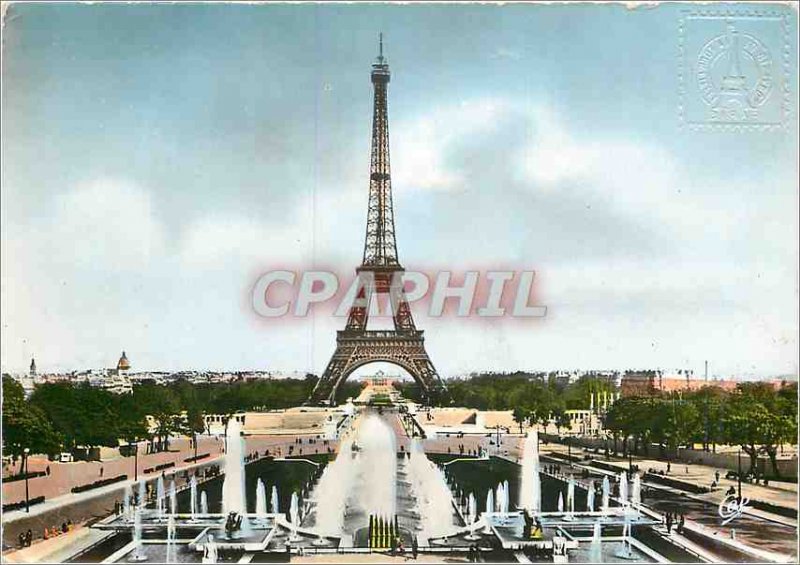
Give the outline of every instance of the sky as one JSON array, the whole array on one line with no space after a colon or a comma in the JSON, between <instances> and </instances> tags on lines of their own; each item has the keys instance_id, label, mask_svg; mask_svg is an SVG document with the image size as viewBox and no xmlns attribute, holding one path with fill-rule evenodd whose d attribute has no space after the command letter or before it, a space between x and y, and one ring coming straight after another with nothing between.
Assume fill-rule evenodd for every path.
<instances>
[{"instance_id":1,"label":"sky","mask_svg":"<svg viewBox=\"0 0 800 565\"><path fill-rule=\"evenodd\" d=\"M67 371L112 366L123 349L136 370L249 369L322 372L344 321L319 312L304 319L259 319L248 305L256 277L271 268L330 269L349 274L361 261L367 202L372 95L369 73L381 31L391 72L389 111L395 216L400 261L410 270L511 268L537 271L537 294L549 310L544 323L431 317L413 309L432 360L443 377L476 370L641 368L701 369L707 359L713 376L768 376L798 373L798 135L796 119L778 131L725 131L680 127L680 7L466 5L116 5L14 4L4 14L2 86L2 371L24 371L34 355L40 371ZM778 88L788 72L786 99L796 110L797 56L793 43L775 68ZM788 37L796 37L796 15L787 7L771 6L784 16Z\"/></svg>"}]
</instances>

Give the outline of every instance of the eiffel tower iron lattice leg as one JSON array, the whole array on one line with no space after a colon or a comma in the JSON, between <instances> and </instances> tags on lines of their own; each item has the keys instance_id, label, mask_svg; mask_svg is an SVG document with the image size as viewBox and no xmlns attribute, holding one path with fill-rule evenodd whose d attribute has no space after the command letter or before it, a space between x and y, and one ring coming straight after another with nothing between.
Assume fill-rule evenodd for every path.
<instances>
[{"instance_id":1,"label":"eiffel tower iron lattice leg","mask_svg":"<svg viewBox=\"0 0 800 565\"><path fill-rule=\"evenodd\" d=\"M379 57L372 67L371 77L374 95L369 198L363 261L357 271L360 283L356 299L350 309L347 324L344 330L337 332L337 346L332 358L309 399L310 403L335 404L337 390L355 369L372 362L388 362L405 369L418 383L426 400L434 401L444 397L446 389L425 349L423 331L416 328L398 276L404 271L398 260L393 213L389 151L387 88L390 78L389 68L383 55L383 44L381 36ZM381 294L389 294L393 308L394 330L367 330L371 300Z\"/></svg>"}]
</instances>

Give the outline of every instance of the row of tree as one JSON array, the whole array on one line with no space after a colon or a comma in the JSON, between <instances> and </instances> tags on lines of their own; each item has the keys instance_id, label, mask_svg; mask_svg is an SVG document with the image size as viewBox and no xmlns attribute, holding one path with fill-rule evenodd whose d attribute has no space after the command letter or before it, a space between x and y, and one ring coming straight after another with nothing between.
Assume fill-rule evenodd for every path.
<instances>
[{"instance_id":1,"label":"row of tree","mask_svg":"<svg viewBox=\"0 0 800 565\"><path fill-rule=\"evenodd\" d=\"M103 446L111 446L147 440L154 450L167 449L170 437L179 434L188 435L204 432L204 414L228 415L239 411L278 409L301 405L308 397L316 382L316 377L309 375L304 379L265 379L209 384L193 384L185 380L179 380L168 385L159 385L152 382L134 386L132 394L119 395L85 384L47 383L36 386L30 398L26 400L21 385L6 374L2 378L3 394L3 447L6 454L19 457L27 447L32 453L54 453ZM351 383L346 392L354 393L359 384ZM153 418L148 424L147 416Z\"/></svg>"},{"instance_id":2,"label":"row of tree","mask_svg":"<svg viewBox=\"0 0 800 565\"><path fill-rule=\"evenodd\" d=\"M675 448L686 445L701 444L707 449L715 450L717 444L740 446L750 459L750 473L754 473L758 456L763 454L769 457L775 474L781 476L776 460L780 447L785 444L795 444L797 440L798 391L797 383L786 383L776 390L770 383L741 383L734 391L727 392L717 387L707 387L691 392L677 392L660 396L623 398L614 403L603 419L604 428L616 439L632 439L634 452L639 452L640 445L647 454L651 445L657 445L662 455L666 448Z\"/></svg>"},{"instance_id":3,"label":"row of tree","mask_svg":"<svg viewBox=\"0 0 800 565\"><path fill-rule=\"evenodd\" d=\"M615 392L615 386L606 379L589 374L573 382L558 379L555 374L534 374L517 372L504 374L496 373L473 374L469 378L448 380L447 385L449 398L442 404L449 404L482 410L513 410L514 419L520 427L525 425L554 423L558 429L569 426L569 420L566 410L575 409L589 409L591 402L590 398L594 393L595 403L601 398L610 398ZM400 383L399 387L406 398L419 399L419 387L412 383Z\"/></svg>"}]
</instances>

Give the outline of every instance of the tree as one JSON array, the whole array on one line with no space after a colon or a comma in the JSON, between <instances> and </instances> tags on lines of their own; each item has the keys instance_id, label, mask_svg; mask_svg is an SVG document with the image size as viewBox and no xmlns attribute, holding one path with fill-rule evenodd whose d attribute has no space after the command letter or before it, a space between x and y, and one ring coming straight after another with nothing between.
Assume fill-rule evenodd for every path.
<instances>
[{"instance_id":1,"label":"tree","mask_svg":"<svg viewBox=\"0 0 800 565\"><path fill-rule=\"evenodd\" d=\"M559 434L560 436L562 428L571 428L571 421L569 416L563 408L559 407L554 410L552 414L554 423L557 429L558 436Z\"/></svg>"},{"instance_id":2,"label":"tree","mask_svg":"<svg viewBox=\"0 0 800 565\"><path fill-rule=\"evenodd\" d=\"M759 447L766 435L771 424L771 416L768 410L762 403L755 400L753 396L740 389L730 397L729 401L726 405L723 420L726 440L732 445L740 445L742 449L750 458L749 474L755 474Z\"/></svg>"},{"instance_id":3,"label":"tree","mask_svg":"<svg viewBox=\"0 0 800 565\"><path fill-rule=\"evenodd\" d=\"M514 421L518 424L521 435L523 432L523 425L526 421L529 415L528 411L521 407L522 406L518 406L513 409L512 416Z\"/></svg>"},{"instance_id":4,"label":"tree","mask_svg":"<svg viewBox=\"0 0 800 565\"><path fill-rule=\"evenodd\" d=\"M2 402L3 452L10 455L14 458L21 456L27 447L32 453L53 454L60 450L60 437L55 431L42 410L26 402L24 398L24 392L20 384L13 380L10 376L4 375L2 379L2 385L3 397Z\"/></svg>"}]
</instances>

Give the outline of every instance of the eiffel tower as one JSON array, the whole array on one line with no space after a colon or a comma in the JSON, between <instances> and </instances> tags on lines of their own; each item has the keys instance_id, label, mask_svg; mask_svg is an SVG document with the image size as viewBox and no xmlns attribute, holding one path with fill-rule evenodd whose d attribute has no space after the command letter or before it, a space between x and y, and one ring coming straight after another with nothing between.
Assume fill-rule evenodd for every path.
<instances>
[{"instance_id":1,"label":"eiffel tower","mask_svg":"<svg viewBox=\"0 0 800 565\"><path fill-rule=\"evenodd\" d=\"M392 200L389 151L387 88L390 78L389 66L383 54L383 39L380 35L379 55L371 70L374 97L369 197L366 232L362 265L356 269L358 280L358 291L349 312L345 329L337 332L337 347L325 371L312 393L308 402L318 404L334 404L337 390L355 369L372 362L388 362L404 368L419 384L426 400L430 402L442 397L445 388L425 349L423 331L416 328L403 289L400 277L404 271L398 260ZM367 330L371 301L388 293L392 307L394 330Z\"/></svg>"}]
</instances>

